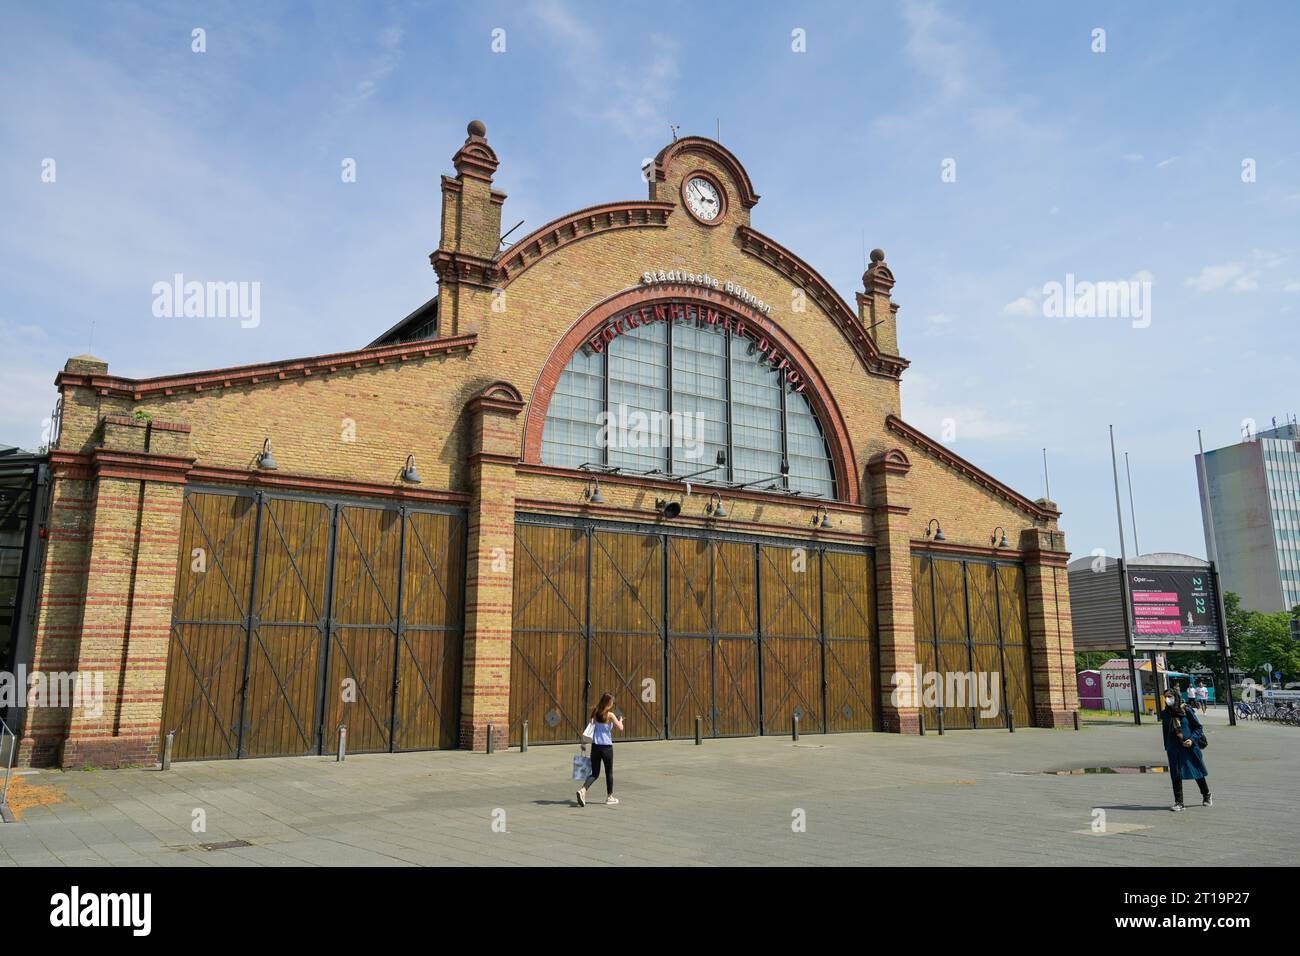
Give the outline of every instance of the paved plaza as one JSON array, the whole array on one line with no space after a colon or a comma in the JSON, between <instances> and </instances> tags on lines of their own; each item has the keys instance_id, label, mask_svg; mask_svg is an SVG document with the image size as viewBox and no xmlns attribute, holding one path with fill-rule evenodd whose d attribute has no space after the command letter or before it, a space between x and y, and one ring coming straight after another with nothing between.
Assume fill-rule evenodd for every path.
<instances>
[{"instance_id":1,"label":"paved plaza","mask_svg":"<svg viewBox=\"0 0 1300 956\"><path fill-rule=\"evenodd\" d=\"M1128 767L1163 763L1157 724L1087 726L1082 730L965 731L919 737L873 734L763 738L618 744L615 751L618 806L576 807L569 775L574 747L541 746L489 756L461 751L351 756L342 764L320 757L181 763L164 773L154 769L23 772L10 794L22 817L0 827L0 864L215 866L264 865L702 865L1085 864L1186 866L1191 861L1236 864L1295 864L1300 843L1295 817L1300 730L1255 722L1229 728L1222 711L1207 720L1212 744L1206 755L1216 807L1202 809L1194 784L1188 786L1188 811L1172 815L1166 774L1102 773L1059 775L1047 771L1086 767ZM1094 807L1105 810L1105 832L1094 832ZM206 849L233 840L249 845Z\"/></svg>"}]
</instances>

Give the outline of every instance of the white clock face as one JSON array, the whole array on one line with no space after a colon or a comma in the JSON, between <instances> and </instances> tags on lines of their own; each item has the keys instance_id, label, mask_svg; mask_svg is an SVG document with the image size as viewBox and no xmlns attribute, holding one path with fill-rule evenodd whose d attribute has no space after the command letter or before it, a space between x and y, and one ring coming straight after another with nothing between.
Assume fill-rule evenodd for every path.
<instances>
[{"instance_id":1,"label":"white clock face","mask_svg":"<svg viewBox=\"0 0 1300 956\"><path fill-rule=\"evenodd\" d=\"M716 188L710 181L700 177L694 177L687 182L685 193L686 201L691 212L702 221L713 222L721 213L721 201Z\"/></svg>"}]
</instances>

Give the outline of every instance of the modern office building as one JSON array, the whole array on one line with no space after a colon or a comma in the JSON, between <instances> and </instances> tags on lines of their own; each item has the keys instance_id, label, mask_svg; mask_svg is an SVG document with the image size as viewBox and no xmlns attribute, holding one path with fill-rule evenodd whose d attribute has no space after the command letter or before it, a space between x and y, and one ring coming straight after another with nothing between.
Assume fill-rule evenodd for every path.
<instances>
[{"instance_id":1,"label":"modern office building","mask_svg":"<svg viewBox=\"0 0 1300 956\"><path fill-rule=\"evenodd\" d=\"M1292 422L1254 433L1248 432L1241 443L1205 452L1203 472L1201 455L1195 456L1207 550L1211 536L1211 515L1221 581L1225 591L1238 593L1245 609L1266 612L1289 610L1300 602L1300 427Z\"/></svg>"},{"instance_id":2,"label":"modern office building","mask_svg":"<svg viewBox=\"0 0 1300 956\"><path fill-rule=\"evenodd\" d=\"M22 732L22 760L68 765L148 762L170 733L176 760L330 752L343 723L351 751L507 747L528 731L531 742L575 742L600 692L614 693L632 739L734 735L853 731L917 732L923 715L948 727L1071 726L1077 705L1065 545L1053 502L1029 499L919 431L902 417L900 335L892 272L879 249L849 302L802 258L750 224L759 196L739 160L715 140L675 139L645 168L649 195L574 210L502 248L503 194L492 187L499 159L476 121L441 182L441 232L431 257L438 295L366 345L321 355L140 379L122 377L91 355L70 359L58 375L63 425L50 459L53 504L31 664L48 670L104 672L102 707L30 710ZM992 674L1004 705L993 713L891 693L919 667L924 674Z\"/></svg>"}]
</instances>

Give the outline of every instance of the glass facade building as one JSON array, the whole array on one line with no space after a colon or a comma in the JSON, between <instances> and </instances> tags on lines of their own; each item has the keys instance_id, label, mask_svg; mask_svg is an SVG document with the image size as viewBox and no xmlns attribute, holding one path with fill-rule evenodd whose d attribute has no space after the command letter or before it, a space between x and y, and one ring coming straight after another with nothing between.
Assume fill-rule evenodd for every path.
<instances>
[{"instance_id":1,"label":"glass facade building","mask_svg":"<svg viewBox=\"0 0 1300 956\"><path fill-rule=\"evenodd\" d=\"M1212 513L1214 538L1224 590L1238 593L1245 609L1266 612L1288 610L1300 603L1300 426L1287 424L1256 433L1238 444L1205 453L1203 478L1200 455L1196 460L1207 546L1210 538Z\"/></svg>"}]
</instances>

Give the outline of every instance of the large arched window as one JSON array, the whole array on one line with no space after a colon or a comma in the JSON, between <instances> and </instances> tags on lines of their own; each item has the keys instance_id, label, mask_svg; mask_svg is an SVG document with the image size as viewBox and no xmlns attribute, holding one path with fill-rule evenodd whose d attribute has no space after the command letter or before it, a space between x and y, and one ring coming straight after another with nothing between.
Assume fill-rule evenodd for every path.
<instances>
[{"instance_id":1,"label":"large arched window","mask_svg":"<svg viewBox=\"0 0 1300 956\"><path fill-rule=\"evenodd\" d=\"M691 306L673 306L668 321L643 321L625 326L622 321L576 351L557 383L546 417L542 442L543 464L690 479L697 483L836 497L833 467L821 426L804 394L793 386L739 323Z\"/></svg>"}]
</instances>

